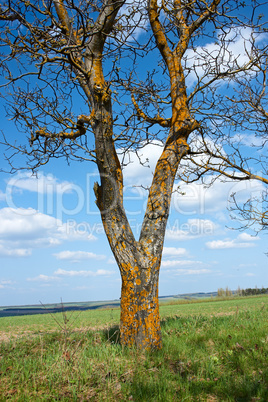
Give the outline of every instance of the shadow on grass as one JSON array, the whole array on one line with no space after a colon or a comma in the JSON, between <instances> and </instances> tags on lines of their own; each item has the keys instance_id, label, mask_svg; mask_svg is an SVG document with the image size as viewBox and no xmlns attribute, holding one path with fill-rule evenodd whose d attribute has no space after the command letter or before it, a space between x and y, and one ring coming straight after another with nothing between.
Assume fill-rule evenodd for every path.
<instances>
[{"instance_id":1,"label":"shadow on grass","mask_svg":"<svg viewBox=\"0 0 268 402\"><path fill-rule=\"evenodd\" d=\"M102 331L105 340L113 344L121 345L120 340L120 329L119 325L115 325L113 326L108 328ZM179 316L176 316L172 317L168 317L161 320L161 328L169 327L170 325L180 321L181 323L181 317Z\"/></svg>"},{"instance_id":2,"label":"shadow on grass","mask_svg":"<svg viewBox=\"0 0 268 402\"><path fill-rule=\"evenodd\" d=\"M179 322L181 326L181 323L186 321L185 318L182 317L177 315L175 315L171 317L166 317L162 319L161 319L160 323L161 327L161 329L168 327L175 324Z\"/></svg>"},{"instance_id":3,"label":"shadow on grass","mask_svg":"<svg viewBox=\"0 0 268 402\"><path fill-rule=\"evenodd\" d=\"M110 327L107 329L103 330L104 339L109 342L113 344L117 344L120 345L120 332L119 325L115 325L111 327Z\"/></svg>"}]
</instances>

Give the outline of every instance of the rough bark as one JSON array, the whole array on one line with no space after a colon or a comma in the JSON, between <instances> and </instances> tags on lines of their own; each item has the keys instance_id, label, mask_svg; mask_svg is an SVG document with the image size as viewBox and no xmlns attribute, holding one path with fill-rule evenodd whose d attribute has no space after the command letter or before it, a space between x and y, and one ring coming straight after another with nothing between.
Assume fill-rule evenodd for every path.
<instances>
[{"instance_id":1,"label":"rough bark","mask_svg":"<svg viewBox=\"0 0 268 402\"><path fill-rule=\"evenodd\" d=\"M187 25L182 12L178 11L177 19L180 32L180 39L173 51L169 47L164 29L159 19L160 11L157 0L148 0L148 13L155 42L169 71L172 107L172 116L169 120L159 117L151 119L138 107L133 94L133 102L137 112L141 118L154 124L158 123L165 127L169 127L169 133L162 154L157 163L149 192L147 206L138 242L134 237L123 206L123 175L116 151L113 136L113 120L111 94L107 83L104 78L102 65L104 44L112 29L119 9L126 2L122 0L106 0L97 18L88 35L84 39L83 52L81 52L81 39L74 29L63 0L54 0L54 4L62 32L69 49L62 53L68 56L68 60L87 99L91 109L90 116L80 116L77 122L77 130L70 133L62 132L56 136L62 139L69 138L73 139L85 134L86 130L85 124L90 122L95 138L95 155L100 177L100 184L95 182L94 189L98 206L107 238L120 270L122 281L120 334L122 344L143 349L158 349L162 347L158 297L158 284L162 253L174 181L181 160L189 151L187 140L190 133L198 127L198 123L191 116L188 108L185 81L181 60L189 42L191 34L213 11L220 0L213 0L211 8L191 25ZM35 132L32 142L39 136L52 137L45 129ZM181 10L181 1L175 1L176 10Z\"/></svg>"},{"instance_id":2,"label":"rough bark","mask_svg":"<svg viewBox=\"0 0 268 402\"><path fill-rule=\"evenodd\" d=\"M111 97L106 83L103 77L100 52L102 46L101 38L96 34L89 45L89 50L92 56L89 67L92 71L90 78L94 109L92 116L92 126L95 136L97 161L101 183L95 185L95 194L107 238L120 270L122 281L120 335L122 344L129 346L136 346L142 349L158 349L162 347L158 298L158 288L159 272L166 228L169 212L173 186L177 170L181 159L188 151L187 139L189 135L198 125L196 121L191 118L186 102L186 91L183 73L180 60L176 52L172 53L167 46L162 52L169 68L171 87L172 109L172 116L169 134L162 154L158 161L149 193L147 206L139 240L135 239L130 227L123 205L123 179L121 167L117 156L113 140L112 113ZM159 38L159 25L155 30L157 40L164 41L164 36ZM153 15L154 21L152 25L159 22ZM97 47L97 39L100 41Z\"/></svg>"}]
</instances>

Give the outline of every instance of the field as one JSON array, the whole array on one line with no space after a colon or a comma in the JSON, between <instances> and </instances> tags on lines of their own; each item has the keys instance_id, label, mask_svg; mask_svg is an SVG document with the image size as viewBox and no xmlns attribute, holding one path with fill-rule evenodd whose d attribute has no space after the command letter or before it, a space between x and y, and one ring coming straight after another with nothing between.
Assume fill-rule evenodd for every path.
<instances>
[{"instance_id":1,"label":"field","mask_svg":"<svg viewBox=\"0 0 268 402\"><path fill-rule=\"evenodd\" d=\"M60 313L0 318L0 401L136 401L264 401L268 401L268 374L267 369L268 347L268 296L255 296L257 297L230 298L162 304L160 309L162 321L163 349L151 353L122 348L118 338L119 308Z\"/></svg>"}]
</instances>

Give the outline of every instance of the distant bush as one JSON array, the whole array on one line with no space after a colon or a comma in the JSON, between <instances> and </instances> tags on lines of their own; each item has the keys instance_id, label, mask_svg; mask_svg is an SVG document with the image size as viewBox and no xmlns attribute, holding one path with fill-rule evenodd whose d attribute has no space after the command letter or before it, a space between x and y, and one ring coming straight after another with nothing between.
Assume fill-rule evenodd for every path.
<instances>
[{"instance_id":1,"label":"distant bush","mask_svg":"<svg viewBox=\"0 0 268 402\"><path fill-rule=\"evenodd\" d=\"M218 297L225 297L232 296L233 294L233 293L227 286L226 289L220 288L218 289L217 294Z\"/></svg>"},{"instance_id":2,"label":"distant bush","mask_svg":"<svg viewBox=\"0 0 268 402\"><path fill-rule=\"evenodd\" d=\"M256 287L254 288L240 289L242 288L238 287L237 291L231 291L227 286L226 289L220 288L218 289L217 294L218 297L226 297L231 296L235 294L239 296L244 296L259 295L268 294L268 288L265 288L263 287L260 289Z\"/></svg>"},{"instance_id":3,"label":"distant bush","mask_svg":"<svg viewBox=\"0 0 268 402\"><path fill-rule=\"evenodd\" d=\"M268 288L260 288L262 289L254 288L246 288L248 289L243 289L241 290L241 294L242 296L257 295L268 294Z\"/></svg>"}]
</instances>

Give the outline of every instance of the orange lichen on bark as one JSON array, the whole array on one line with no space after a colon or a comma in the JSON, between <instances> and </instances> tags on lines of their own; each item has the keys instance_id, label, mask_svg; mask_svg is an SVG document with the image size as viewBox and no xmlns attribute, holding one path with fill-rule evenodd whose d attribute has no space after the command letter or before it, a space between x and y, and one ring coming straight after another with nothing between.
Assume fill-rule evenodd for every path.
<instances>
[{"instance_id":1,"label":"orange lichen on bark","mask_svg":"<svg viewBox=\"0 0 268 402\"><path fill-rule=\"evenodd\" d=\"M131 346L136 346L143 349L153 349L151 348L159 349L162 345L160 324L159 307L157 293L153 298L151 291L146 291L144 288L140 293L135 289L132 281L123 281L121 299L121 322L120 326L121 334L121 341L124 345Z\"/></svg>"},{"instance_id":2,"label":"orange lichen on bark","mask_svg":"<svg viewBox=\"0 0 268 402\"><path fill-rule=\"evenodd\" d=\"M54 2L57 14L59 18L63 28L65 29L66 33L70 33L70 26L69 17L66 9L64 5L62 0L54 0Z\"/></svg>"},{"instance_id":3,"label":"orange lichen on bark","mask_svg":"<svg viewBox=\"0 0 268 402\"><path fill-rule=\"evenodd\" d=\"M171 57L172 57L172 53L168 45L168 43L161 24L159 20L159 14L160 12L158 7L157 0L150 0L148 9L149 13L149 17L152 29L157 42L158 47L163 57L167 64Z\"/></svg>"}]
</instances>

